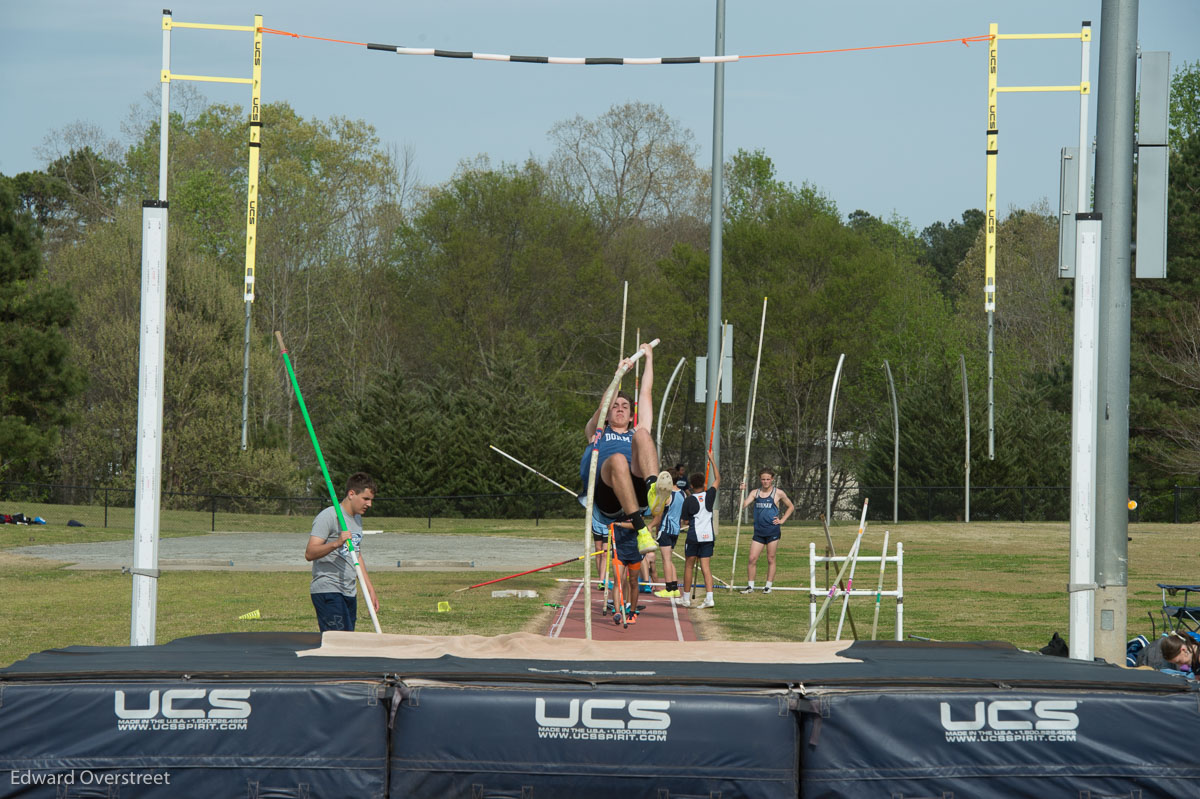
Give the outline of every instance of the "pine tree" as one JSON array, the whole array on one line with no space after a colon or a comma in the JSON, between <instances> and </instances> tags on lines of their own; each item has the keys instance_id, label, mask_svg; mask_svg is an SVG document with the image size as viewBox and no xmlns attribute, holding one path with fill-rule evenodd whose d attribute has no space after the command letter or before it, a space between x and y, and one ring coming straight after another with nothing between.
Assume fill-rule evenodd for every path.
<instances>
[{"instance_id":1,"label":"pine tree","mask_svg":"<svg viewBox=\"0 0 1200 799\"><path fill-rule=\"evenodd\" d=\"M61 330L71 322L74 304L67 290L50 286L43 279L38 227L29 213L20 210L17 190L10 178L0 175L0 479L26 481L47 479L50 473L61 426L67 421L66 403L83 389L82 373L70 362L69 348Z\"/></svg>"}]
</instances>

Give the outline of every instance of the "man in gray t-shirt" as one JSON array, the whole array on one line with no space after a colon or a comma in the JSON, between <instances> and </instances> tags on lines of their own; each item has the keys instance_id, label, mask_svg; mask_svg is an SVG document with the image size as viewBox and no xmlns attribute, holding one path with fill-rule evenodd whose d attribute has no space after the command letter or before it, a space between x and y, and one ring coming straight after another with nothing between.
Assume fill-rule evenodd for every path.
<instances>
[{"instance_id":1,"label":"man in gray t-shirt","mask_svg":"<svg viewBox=\"0 0 1200 799\"><path fill-rule=\"evenodd\" d=\"M352 540L361 568L369 600L377 612L379 604L361 553L362 527L361 514L371 507L375 492L374 482L367 474L360 472L348 478L345 497L339 502L348 530L339 530L337 511L331 505L315 517L304 557L313 564L310 594L316 612L319 629L323 632L327 630L354 631L357 612L357 576L346 542Z\"/></svg>"}]
</instances>

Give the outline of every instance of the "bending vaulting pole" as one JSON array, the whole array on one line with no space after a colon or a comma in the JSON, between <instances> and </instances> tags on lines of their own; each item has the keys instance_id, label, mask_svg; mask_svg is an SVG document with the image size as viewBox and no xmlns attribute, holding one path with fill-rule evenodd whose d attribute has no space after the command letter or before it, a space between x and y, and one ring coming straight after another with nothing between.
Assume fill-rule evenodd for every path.
<instances>
[{"instance_id":1,"label":"bending vaulting pole","mask_svg":"<svg viewBox=\"0 0 1200 799\"><path fill-rule=\"evenodd\" d=\"M893 455L893 523L898 524L899 459L899 450L900 446L899 433L899 422L898 405L894 382L888 361L884 359L884 367L888 383L892 408L894 450Z\"/></svg>"},{"instance_id":2,"label":"bending vaulting pole","mask_svg":"<svg viewBox=\"0 0 1200 799\"><path fill-rule=\"evenodd\" d=\"M670 394L670 389L686 360L686 357L681 357L667 384L662 397L657 423L656 442L656 452L660 453L661 458L661 443L665 411L667 399Z\"/></svg>"},{"instance_id":3,"label":"bending vaulting pole","mask_svg":"<svg viewBox=\"0 0 1200 799\"><path fill-rule=\"evenodd\" d=\"M291 361L280 332L275 333L288 374L311 439L317 459L338 519L339 529L344 533L348 528L342 509L325 463L321 449L303 399ZM376 633L382 633L374 607L366 588L366 580L352 538L346 541L346 546L353 562L359 583L365 595L364 599Z\"/></svg>"},{"instance_id":4,"label":"bending vaulting pole","mask_svg":"<svg viewBox=\"0 0 1200 799\"><path fill-rule=\"evenodd\" d=\"M745 452L741 485L747 484L748 472L757 387L759 375L765 319L768 298L764 297L755 367L753 375L751 395L748 413L744 448ZM742 505L743 499L739 489L738 501L739 505L735 537L735 545L732 562L729 590L732 590L736 577L736 565L740 535L740 530L744 509Z\"/></svg>"},{"instance_id":5,"label":"bending vaulting pole","mask_svg":"<svg viewBox=\"0 0 1200 799\"><path fill-rule=\"evenodd\" d=\"M832 433L833 419L839 382L845 356L843 352L839 357L831 389L827 418L826 458L825 515L827 519L832 520L831 505L831 481L832 467L831 463L832 445Z\"/></svg>"}]
</instances>

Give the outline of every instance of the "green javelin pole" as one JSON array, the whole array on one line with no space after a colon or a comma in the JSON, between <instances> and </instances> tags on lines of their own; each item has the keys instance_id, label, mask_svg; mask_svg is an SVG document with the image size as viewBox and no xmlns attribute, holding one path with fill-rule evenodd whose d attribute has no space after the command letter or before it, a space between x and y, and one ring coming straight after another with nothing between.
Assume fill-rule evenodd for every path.
<instances>
[{"instance_id":1,"label":"green javelin pole","mask_svg":"<svg viewBox=\"0 0 1200 799\"><path fill-rule=\"evenodd\" d=\"M339 530L346 532L348 528L309 415L286 347L279 331L274 331L287 371L306 425L338 520ZM345 541L360 584L366 592L366 580L352 538ZM376 633L382 633L371 599L369 595L364 597Z\"/></svg>"}]
</instances>

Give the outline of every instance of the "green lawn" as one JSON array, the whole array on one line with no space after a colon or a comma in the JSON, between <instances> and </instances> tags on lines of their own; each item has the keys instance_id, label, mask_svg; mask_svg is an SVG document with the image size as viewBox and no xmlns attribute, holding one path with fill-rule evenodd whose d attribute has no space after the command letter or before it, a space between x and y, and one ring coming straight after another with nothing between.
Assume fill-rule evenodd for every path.
<instances>
[{"instance_id":1,"label":"green lawn","mask_svg":"<svg viewBox=\"0 0 1200 799\"><path fill-rule=\"evenodd\" d=\"M1067 523L905 523L869 526L861 554L878 555L885 526L905 547L905 633L943 640L1002 639L1027 649L1043 646L1054 631L1067 634ZM0 566L3 570L6 634L0 638L0 664L6 665L35 651L72 645L125 645L130 637L130 576L110 571L79 571L5 552L23 545L131 539L132 517L126 527L0 526ZM454 589L504 574L483 572L378 572L372 576L383 602L379 619L385 632L449 635L545 630L554 611L543 605L564 595L568 587L554 578L580 576L582 565L578 563L459 594ZM158 584L157 641L205 633L257 630L315 630L306 572L165 571ZM1146 614L1161 604L1156 582L1200 582L1200 525L1130 525L1128 635L1151 630ZM745 595L718 591L716 609L694 613L704 637L737 640L801 640L808 629L808 595L803 591ZM581 522L435 520L431 531L425 519L366 518L368 529L483 535L513 535L574 542L582 538ZM824 549L823 535L816 524L788 524L780 547L777 586L807 585L809 540ZM307 531L308 519L248 515L221 529L291 533ZM162 515L162 536L197 535L210 530L206 513L167 512ZM726 521L720 532L714 568L719 578L729 580L735 525ZM874 600L856 597L850 608L861 637L869 637ZM51 519L84 518L86 508L31 506L21 512ZM492 599L492 588L531 588L541 592L538 600ZM879 623L879 638L894 636L895 602L884 598ZM835 545L843 554L855 538L855 524L844 523L833 528ZM862 589L876 586L878 564L861 564L854 583ZM750 534L743 526L738 555L738 581L744 581ZM237 616L258 609L262 619L242 622ZM895 588L895 570L889 565L884 588ZM765 581L766 556L759 563L758 585ZM370 626L364 609L360 609L360 629ZM450 612L437 612L438 601L449 601Z\"/></svg>"}]
</instances>

